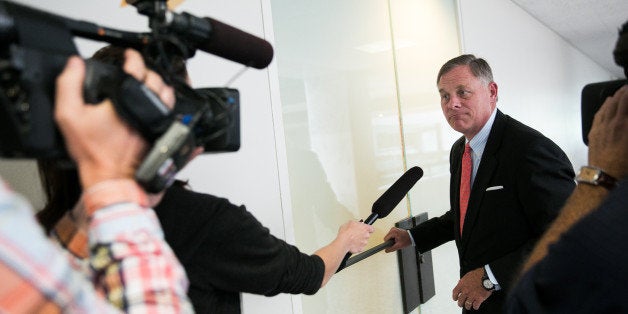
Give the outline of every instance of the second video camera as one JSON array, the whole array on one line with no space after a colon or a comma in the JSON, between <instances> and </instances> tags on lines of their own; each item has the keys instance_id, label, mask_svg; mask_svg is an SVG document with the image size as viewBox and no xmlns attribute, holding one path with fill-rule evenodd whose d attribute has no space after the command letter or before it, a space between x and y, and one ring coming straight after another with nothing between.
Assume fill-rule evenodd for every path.
<instances>
[{"instance_id":1,"label":"second video camera","mask_svg":"<svg viewBox=\"0 0 628 314\"><path fill-rule=\"evenodd\" d=\"M588 146L588 135L592 126L594 117L597 112L607 98L613 96L617 90L628 83L627 78L623 79L589 84L584 87L581 94L582 140ZM628 78L628 21L619 29L619 36L613 54L615 63L624 68L624 75Z\"/></svg>"}]
</instances>

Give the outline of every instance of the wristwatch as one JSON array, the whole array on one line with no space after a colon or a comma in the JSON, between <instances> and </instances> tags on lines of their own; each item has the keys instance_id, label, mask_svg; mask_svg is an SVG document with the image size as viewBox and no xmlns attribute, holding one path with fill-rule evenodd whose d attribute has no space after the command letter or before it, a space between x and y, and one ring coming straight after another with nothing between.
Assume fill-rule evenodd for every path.
<instances>
[{"instance_id":1,"label":"wristwatch","mask_svg":"<svg viewBox=\"0 0 628 314\"><path fill-rule=\"evenodd\" d=\"M600 169L592 166L582 166L579 173L576 178L576 182L583 183L593 185L598 185L604 187L609 190L611 190L616 187L617 183L617 179L611 176Z\"/></svg>"},{"instance_id":2,"label":"wristwatch","mask_svg":"<svg viewBox=\"0 0 628 314\"><path fill-rule=\"evenodd\" d=\"M486 270L484 270L484 274L482 278L482 285L486 291L491 291L495 289L495 286L493 282L491 281L486 272Z\"/></svg>"}]
</instances>

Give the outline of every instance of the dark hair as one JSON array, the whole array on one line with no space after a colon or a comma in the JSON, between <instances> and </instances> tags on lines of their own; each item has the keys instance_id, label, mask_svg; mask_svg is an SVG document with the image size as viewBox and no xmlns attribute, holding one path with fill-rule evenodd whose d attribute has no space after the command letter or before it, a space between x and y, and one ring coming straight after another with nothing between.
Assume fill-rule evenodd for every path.
<instances>
[{"instance_id":1,"label":"dark hair","mask_svg":"<svg viewBox=\"0 0 628 314\"><path fill-rule=\"evenodd\" d=\"M625 76L628 78L628 21L622 25L619 31L619 36L614 49L613 54L615 63L621 67L623 67Z\"/></svg>"},{"instance_id":2,"label":"dark hair","mask_svg":"<svg viewBox=\"0 0 628 314\"><path fill-rule=\"evenodd\" d=\"M39 222L44 228L47 234L50 232L58 220L62 218L66 211L71 210L78 201L82 191L76 169L61 164L55 160L49 160L41 159L37 161L41 183L46 197L46 203L43 209L38 212L36 216Z\"/></svg>"},{"instance_id":3,"label":"dark hair","mask_svg":"<svg viewBox=\"0 0 628 314\"><path fill-rule=\"evenodd\" d=\"M91 58L108 64L115 65L122 68L124 61L124 52L127 48L112 45L108 45L98 50ZM168 64L168 69L164 69L172 74L177 78L185 81L188 75L186 65L185 59L175 54L171 54ZM151 54L143 54L146 64L146 66L154 70L159 67L157 58L149 56Z\"/></svg>"},{"instance_id":4,"label":"dark hair","mask_svg":"<svg viewBox=\"0 0 628 314\"><path fill-rule=\"evenodd\" d=\"M41 183L46 196L46 205L36 214L36 218L45 230L46 234L50 233L57 223L67 211L72 210L79 200L81 196L82 190L77 170L69 166L65 163L54 160L49 160L41 159L37 161ZM172 185L174 186L189 187L188 181L175 180Z\"/></svg>"},{"instance_id":5,"label":"dark hair","mask_svg":"<svg viewBox=\"0 0 628 314\"><path fill-rule=\"evenodd\" d=\"M469 67L473 75L478 78L482 80L487 84L493 81L493 76L491 68L487 62L483 58L478 58L471 54L466 54L454 58L448 61L443 65L438 73L437 78L437 85L441 78L441 77L456 67L465 65Z\"/></svg>"}]
</instances>

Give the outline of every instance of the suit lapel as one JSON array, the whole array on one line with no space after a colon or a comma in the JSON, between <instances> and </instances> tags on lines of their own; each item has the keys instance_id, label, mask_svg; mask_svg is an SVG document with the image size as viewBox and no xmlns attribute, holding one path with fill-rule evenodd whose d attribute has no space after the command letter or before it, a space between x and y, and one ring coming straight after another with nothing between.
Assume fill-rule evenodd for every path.
<instances>
[{"instance_id":1,"label":"suit lapel","mask_svg":"<svg viewBox=\"0 0 628 314\"><path fill-rule=\"evenodd\" d=\"M473 231L480 209L480 205L485 192L496 169L499 163L496 154L501 144L504 130L506 125L505 116L498 110L492 127L488 137L476 176L472 187L467 210L461 242L461 253L465 252L468 241L465 241ZM460 179L458 174L458 176L458 182Z\"/></svg>"}]
</instances>

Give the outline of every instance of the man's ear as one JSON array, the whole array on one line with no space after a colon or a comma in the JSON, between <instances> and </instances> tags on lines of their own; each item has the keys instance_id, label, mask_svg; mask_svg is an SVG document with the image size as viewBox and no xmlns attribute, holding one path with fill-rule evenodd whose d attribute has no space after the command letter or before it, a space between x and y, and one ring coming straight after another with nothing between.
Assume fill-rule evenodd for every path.
<instances>
[{"instance_id":1,"label":"man's ear","mask_svg":"<svg viewBox=\"0 0 628 314\"><path fill-rule=\"evenodd\" d=\"M488 87L489 87L490 96L492 101L495 103L497 102L498 98L498 85L494 82L490 82Z\"/></svg>"}]
</instances>

